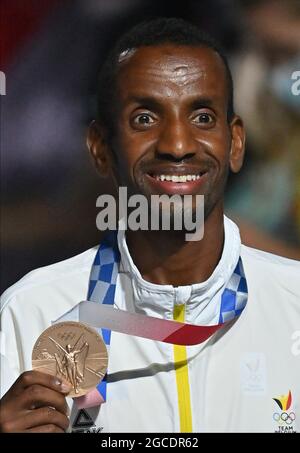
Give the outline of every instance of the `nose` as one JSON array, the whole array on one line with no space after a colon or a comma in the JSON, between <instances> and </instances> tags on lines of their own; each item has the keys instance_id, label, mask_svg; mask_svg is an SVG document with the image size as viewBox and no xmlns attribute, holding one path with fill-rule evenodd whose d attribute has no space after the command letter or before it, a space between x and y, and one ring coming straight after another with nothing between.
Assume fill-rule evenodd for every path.
<instances>
[{"instance_id":1,"label":"nose","mask_svg":"<svg viewBox=\"0 0 300 453\"><path fill-rule=\"evenodd\" d=\"M178 119L166 120L164 125L161 131L157 145L157 157L161 158L165 158L169 160L173 160L180 161L188 158L193 156L196 152L196 142L193 137L193 135L188 125L184 120Z\"/></svg>"}]
</instances>

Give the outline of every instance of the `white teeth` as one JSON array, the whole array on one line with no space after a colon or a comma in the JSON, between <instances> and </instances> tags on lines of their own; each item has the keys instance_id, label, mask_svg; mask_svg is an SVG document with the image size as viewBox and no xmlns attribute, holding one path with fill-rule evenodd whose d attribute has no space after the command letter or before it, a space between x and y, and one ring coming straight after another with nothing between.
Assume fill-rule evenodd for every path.
<instances>
[{"instance_id":1,"label":"white teeth","mask_svg":"<svg viewBox=\"0 0 300 453\"><path fill-rule=\"evenodd\" d=\"M194 175L196 174L190 175L192 174L184 175L165 175L161 174L163 175L155 175L155 179L157 180L164 181L169 181L178 183L190 181L195 181L200 179L202 174Z\"/></svg>"}]
</instances>

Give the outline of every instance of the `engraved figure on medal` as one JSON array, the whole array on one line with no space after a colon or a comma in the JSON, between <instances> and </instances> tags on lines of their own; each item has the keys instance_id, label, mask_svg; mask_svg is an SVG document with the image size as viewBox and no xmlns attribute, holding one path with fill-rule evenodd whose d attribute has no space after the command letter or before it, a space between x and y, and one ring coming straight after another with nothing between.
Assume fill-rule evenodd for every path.
<instances>
[{"instance_id":1,"label":"engraved figure on medal","mask_svg":"<svg viewBox=\"0 0 300 453\"><path fill-rule=\"evenodd\" d=\"M89 345L85 340L84 336L82 334L78 339L73 347L69 344L66 345L64 349L57 341L50 336L48 337L55 345L59 353L54 353L54 357L56 361L57 370L57 374L60 375L69 381L73 387L76 394L79 394L78 384L82 383L84 379L85 367L86 358L88 353ZM84 342L80 348L80 342Z\"/></svg>"}]
</instances>

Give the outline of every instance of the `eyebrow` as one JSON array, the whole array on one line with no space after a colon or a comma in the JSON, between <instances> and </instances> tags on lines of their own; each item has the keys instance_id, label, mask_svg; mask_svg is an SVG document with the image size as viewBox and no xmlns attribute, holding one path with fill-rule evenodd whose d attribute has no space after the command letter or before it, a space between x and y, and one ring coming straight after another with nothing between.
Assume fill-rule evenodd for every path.
<instances>
[{"instance_id":1,"label":"eyebrow","mask_svg":"<svg viewBox=\"0 0 300 453\"><path fill-rule=\"evenodd\" d=\"M128 98L128 101L133 102L135 102L150 110L161 110L162 106L159 100L153 97L145 96L133 95ZM214 99L209 97L201 96L191 100L190 105L192 110L196 110L202 108L209 108L213 107L214 103Z\"/></svg>"},{"instance_id":2,"label":"eyebrow","mask_svg":"<svg viewBox=\"0 0 300 453\"><path fill-rule=\"evenodd\" d=\"M133 95L128 98L129 101L134 102L135 102L150 110L159 110L161 109L161 105L159 101L156 99L152 97L146 96L141 96Z\"/></svg>"},{"instance_id":3,"label":"eyebrow","mask_svg":"<svg viewBox=\"0 0 300 453\"><path fill-rule=\"evenodd\" d=\"M208 107L210 108L213 107L214 103L214 99L213 98L203 97L199 97L195 99L191 102L191 104L192 110L196 110L201 108Z\"/></svg>"}]
</instances>

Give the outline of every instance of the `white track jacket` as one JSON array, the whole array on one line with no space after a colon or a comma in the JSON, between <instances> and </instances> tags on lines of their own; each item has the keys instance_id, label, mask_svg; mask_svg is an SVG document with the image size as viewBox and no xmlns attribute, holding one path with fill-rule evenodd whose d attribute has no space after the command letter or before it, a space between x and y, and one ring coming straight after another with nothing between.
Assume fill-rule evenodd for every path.
<instances>
[{"instance_id":1,"label":"white track jacket","mask_svg":"<svg viewBox=\"0 0 300 453\"><path fill-rule=\"evenodd\" d=\"M240 256L242 260L249 290L248 302L240 317L228 328L222 329L200 345L184 347L112 332L109 357L107 401L99 407L79 410L72 399L68 399L71 410L69 431L96 432L300 432L300 263L241 245L238 229L234 223L224 217L225 241L221 260L208 280L200 284L178 287L154 284L144 280L132 260L127 247L124 232L120 231L118 237L121 260L114 307L170 320L174 319L175 308L180 309L181 320L193 324L205 325L218 323L220 297ZM90 271L97 249L96 247L70 259L32 271L3 294L1 305L1 389L3 395L23 371L31 369L31 355L34 344L40 334L56 320L82 300L86 300Z\"/></svg>"}]
</instances>

